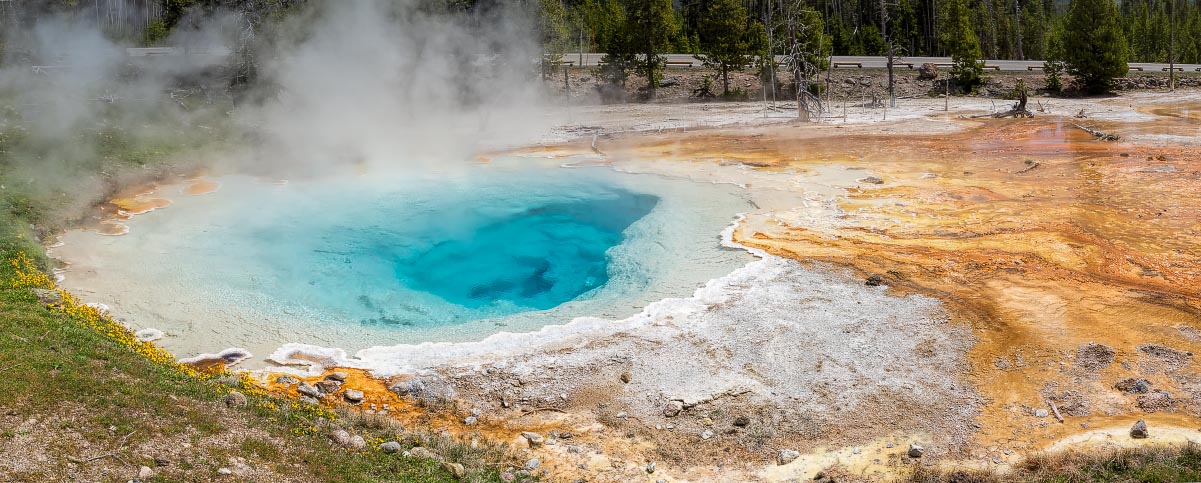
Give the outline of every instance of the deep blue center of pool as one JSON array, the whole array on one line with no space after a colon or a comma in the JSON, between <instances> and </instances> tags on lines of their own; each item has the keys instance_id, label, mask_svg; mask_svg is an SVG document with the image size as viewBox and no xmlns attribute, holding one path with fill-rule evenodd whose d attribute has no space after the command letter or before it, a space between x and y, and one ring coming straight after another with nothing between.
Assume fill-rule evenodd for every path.
<instances>
[{"instance_id":1,"label":"deep blue center of pool","mask_svg":"<svg viewBox=\"0 0 1201 483\"><path fill-rule=\"evenodd\" d=\"M651 211L657 202L657 197L620 191L611 197L540 205L502 219L482 220L482 224L465 231L465 236L441 241L429 249L397 260L396 270L399 279L410 288L435 295L449 302L470 308L479 308L502 300L520 308L543 310L560 305L605 284L608 280L608 250L622 242L624 230Z\"/></svg>"}]
</instances>

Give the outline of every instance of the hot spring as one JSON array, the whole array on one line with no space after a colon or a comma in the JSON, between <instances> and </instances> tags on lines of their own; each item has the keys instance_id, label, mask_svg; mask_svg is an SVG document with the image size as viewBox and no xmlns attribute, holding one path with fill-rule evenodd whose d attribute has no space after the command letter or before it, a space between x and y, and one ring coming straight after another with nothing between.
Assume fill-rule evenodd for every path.
<instances>
[{"instance_id":1,"label":"hot spring","mask_svg":"<svg viewBox=\"0 0 1201 483\"><path fill-rule=\"evenodd\" d=\"M726 274L750 261L747 253L721 246L719 233L751 205L739 187L646 175L624 174L605 167L563 168L526 159L493 162L436 174L378 174L330 177L279 184L248 177L222 177L218 192L189 197L181 187L167 187L154 195L173 200L168 207L132 218L127 235L107 236L88 231L70 231L53 254L71 265L62 284L87 301L106 304L114 316L135 328L153 327L168 335L158 343L182 357L234 347L246 347L260 359L283 343L296 342L354 350L373 346L479 340L498 332L528 332L583 316L618 319L630 316L657 299L688 296L703 283Z\"/></svg>"}]
</instances>

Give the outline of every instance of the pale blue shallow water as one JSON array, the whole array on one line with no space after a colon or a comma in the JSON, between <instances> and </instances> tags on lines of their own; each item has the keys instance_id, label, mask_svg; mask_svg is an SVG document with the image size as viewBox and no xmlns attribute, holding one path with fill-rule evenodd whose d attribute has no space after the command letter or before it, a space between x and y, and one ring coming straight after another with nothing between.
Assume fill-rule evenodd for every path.
<instances>
[{"instance_id":1,"label":"pale blue shallow water","mask_svg":"<svg viewBox=\"0 0 1201 483\"><path fill-rule=\"evenodd\" d=\"M263 354L281 343L300 342L354 349L384 344L477 340L499 331L528 331L581 316L624 318L659 298L690 295L697 287L748 262L748 254L720 246L720 231L749 206L737 187L614 172L606 168L529 167L526 161L512 165L497 163L433 175L382 175L337 177L275 185L244 177L221 178L221 190L202 196L171 195L173 205L132 219L129 234L113 238L78 232L68 235L61 256L73 264L65 285L82 293L85 300L102 302L135 327L156 327L169 333L163 344L181 355L237 346Z\"/></svg>"}]
</instances>

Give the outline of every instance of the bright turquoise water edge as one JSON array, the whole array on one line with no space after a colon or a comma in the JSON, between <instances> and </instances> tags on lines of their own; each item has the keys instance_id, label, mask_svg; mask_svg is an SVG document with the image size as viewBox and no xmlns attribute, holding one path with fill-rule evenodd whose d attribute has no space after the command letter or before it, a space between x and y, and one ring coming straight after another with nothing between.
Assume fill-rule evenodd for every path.
<instances>
[{"instance_id":1,"label":"bright turquoise water edge","mask_svg":"<svg viewBox=\"0 0 1201 483\"><path fill-rule=\"evenodd\" d=\"M181 355L244 346L261 355L285 342L299 342L353 349L385 344L477 340L499 331L527 331L585 316L623 319L659 298L689 295L706 281L726 274L751 260L745 252L720 247L720 231L749 206L738 187L615 172L606 168L565 168L522 160L427 174L344 176L276 185L246 177L221 177L219 191L198 197L166 192L173 205L132 219L126 236L109 237L83 232L68 233L56 254L72 264L64 284L90 301L102 302L134 327L156 327L168 333L163 345Z\"/></svg>"}]
</instances>

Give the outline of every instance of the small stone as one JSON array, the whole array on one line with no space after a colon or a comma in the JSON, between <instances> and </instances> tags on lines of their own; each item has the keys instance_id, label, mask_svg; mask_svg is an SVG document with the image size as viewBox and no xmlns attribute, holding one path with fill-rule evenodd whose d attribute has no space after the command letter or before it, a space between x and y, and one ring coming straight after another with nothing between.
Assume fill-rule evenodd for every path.
<instances>
[{"instance_id":1,"label":"small stone","mask_svg":"<svg viewBox=\"0 0 1201 483\"><path fill-rule=\"evenodd\" d=\"M416 458L437 460L441 458L436 453L429 449L424 447L415 447L409 450L409 455Z\"/></svg>"},{"instance_id":2,"label":"small stone","mask_svg":"<svg viewBox=\"0 0 1201 483\"><path fill-rule=\"evenodd\" d=\"M155 457L154 460L156 466L159 467L165 467L170 465L170 461L168 459L160 457Z\"/></svg>"},{"instance_id":3,"label":"small stone","mask_svg":"<svg viewBox=\"0 0 1201 483\"><path fill-rule=\"evenodd\" d=\"M364 397L364 393L362 391L353 389L346 389L343 394L344 399L348 402L352 404L359 404L363 401Z\"/></svg>"},{"instance_id":4,"label":"small stone","mask_svg":"<svg viewBox=\"0 0 1201 483\"><path fill-rule=\"evenodd\" d=\"M521 435L524 439L525 438L531 448L536 448L542 446L545 440L543 436L537 433L531 432L522 432Z\"/></svg>"},{"instance_id":5,"label":"small stone","mask_svg":"<svg viewBox=\"0 0 1201 483\"><path fill-rule=\"evenodd\" d=\"M1157 389L1146 394L1140 395L1136 398L1136 405L1143 411L1151 413L1161 410L1170 408L1172 405L1172 399L1170 393Z\"/></svg>"},{"instance_id":6,"label":"small stone","mask_svg":"<svg viewBox=\"0 0 1201 483\"><path fill-rule=\"evenodd\" d=\"M285 386L289 386L297 384L300 382L297 378L287 375L281 375L275 379L276 384Z\"/></svg>"},{"instance_id":7,"label":"small stone","mask_svg":"<svg viewBox=\"0 0 1201 483\"><path fill-rule=\"evenodd\" d=\"M702 418L701 423L707 426L710 426L714 424L714 421L709 417L706 417Z\"/></svg>"},{"instance_id":8,"label":"small stone","mask_svg":"<svg viewBox=\"0 0 1201 483\"><path fill-rule=\"evenodd\" d=\"M855 447L852 452L853 454L857 454L856 455L861 453L861 448L857 447Z\"/></svg>"},{"instance_id":9,"label":"small stone","mask_svg":"<svg viewBox=\"0 0 1201 483\"><path fill-rule=\"evenodd\" d=\"M152 469L146 466L141 466L136 477L140 480L146 480L152 478L154 473Z\"/></svg>"},{"instance_id":10,"label":"small stone","mask_svg":"<svg viewBox=\"0 0 1201 483\"><path fill-rule=\"evenodd\" d=\"M907 452L908 456L912 458L920 458L924 454L925 450L922 446L915 444L911 444Z\"/></svg>"},{"instance_id":11,"label":"small stone","mask_svg":"<svg viewBox=\"0 0 1201 483\"><path fill-rule=\"evenodd\" d=\"M540 467L541 464L540 459L535 457L536 458L532 458L525 463L525 469L530 471L535 470Z\"/></svg>"},{"instance_id":12,"label":"small stone","mask_svg":"<svg viewBox=\"0 0 1201 483\"><path fill-rule=\"evenodd\" d=\"M57 305L62 304L63 301L62 296L58 291L49 289L37 288L30 289L41 303L48 305L52 304Z\"/></svg>"},{"instance_id":13,"label":"small stone","mask_svg":"<svg viewBox=\"0 0 1201 483\"><path fill-rule=\"evenodd\" d=\"M1045 409L1038 409L1034 411L1035 418L1036 417L1041 418L1045 418L1049 416L1049 411Z\"/></svg>"},{"instance_id":14,"label":"small stone","mask_svg":"<svg viewBox=\"0 0 1201 483\"><path fill-rule=\"evenodd\" d=\"M313 398L320 398L322 394L317 388L311 385L306 382L300 382L297 387L297 391L299 394Z\"/></svg>"},{"instance_id":15,"label":"small stone","mask_svg":"<svg viewBox=\"0 0 1201 483\"><path fill-rule=\"evenodd\" d=\"M1130 431L1130 436L1135 439L1143 439L1148 437L1149 435L1148 429L1144 421L1140 419L1133 425Z\"/></svg>"},{"instance_id":16,"label":"small stone","mask_svg":"<svg viewBox=\"0 0 1201 483\"><path fill-rule=\"evenodd\" d=\"M338 430L329 434L329 439L338 445L345 448L351 445L352 438L349 432L345 430Z\"/></svg>"},{"instance_id":17,"label":"small stone","mask_svg":"<svg viewBox=\"0 0 1201 483\"><path fill-rule=\"evenodd\" d=\"M737 427L747 427L750 423L750 418L743 416L736 416L733 421L733 425Z\"/></svg>"},{"instance_id":18,"label":"small stone","mask_svg":"<svg viewBox=\"0 0 1201 483\"><path fill-rule=\"evenodd\" d=\"M311 405L317 405L320 403L319 402L316 398L308 396L301 396L299 399L300 402Z\"/></svg>"},{"instance_id":19,"label":"small stone","mask_svg":"<svg viewBox=\"0 0 1201 483\"><path fill-rule=\"evenodd\" d=\"M882 178L875 176L867 176L869 177L862 178L856 181L863 183L880 185L884 183L884 180Z\"/></svg>"},{"instance_id":20,"label":"small stone","mask_svg":"<svg viewBox=\"0 0 1201 483\"><path fill-rule=\"evenodd\" d=\"M991 461L995 464L999 465L1003 463L1001 459L999 458L995 458Z\"/></svg>"},{"instance_id":21,"label":"small stone","mask_svg":"<svg viewBox=\"0 0 1201 483\"><path fill-rule=\"evenodd\" d=\"M237 391L233 391L226 395L224 401L227 407L234 408L238 408L246 406L248 402L247 397L243 394Z\"/></svg>"},{"instance_id":22,"label":"small stone","mask_svg":"<svg viewBox=\"0 0 1201 483\"><path fill-rule=\"evenodd\" d=\"M791 450L781 450L778 454L778 465L786 465L796 460L800 455L799 451Z\"/></svg>"},{"instance_id":23,"label":"small stone","mask_svg":"<svg viewBox=\"0 0 1201 483\"><path fill-rule=\"evenodd\" d=\"M501 480L507 483L512 483L516 478L515 474L511 472L506 471L501 473L500 476Z\"/></svg>"},{"instance_id":24,"label":"small stone","mask_svg":"<svg viewBox=\"0 0 1201 483\"><path fill-rule=\"evenodd\" d=\"M708 440L714 437L714 433L710 430L704 430L701 434L701 438L704 440Z\"/></svg>"},{"instance_id":25,"label":"small stone","mask_svg":"<svg viewBox=\"0 0 1201 483\"><path fill-rule=\"evenodd\" d=\"M624 372L620 375L620 379L622 383L626 383L628 384L631 380L632 376L630 372Z\"/></svg>"},{"instance_id":26,"label":"small stone","mask_svg":"<svg viewBox=\"0 0 1201 483\"><path fill-rule=\"evenodd\" d=\"M399 453L402 448L398 442L394 441L389 441L381 444L380 446L380 450L388 454L392 454Z\"/></svg>"},{"instance_id":27,"label":"small stone","mask_svg":"<svg viewBox=\"0 0 1201 483\"><path fill-rule=\"evenodd\" d=\"M468 416L468 417L464 419L464 424L468 426L472 426L476 424L478 422L478 418L475 416Z\"/></svg>"},{"instance_id":28,"label":"small stone","mask_svg":"<svg viewBox=\"0 0 1201 483\"><path fill-rule=\"evenodd\" d=\"M878 274L873 274L866 279L865 284L867 286L881 286L883 283L883 277Z\"/></svg>"},{"instance_id":29,"label":"small stone","mask_svg":"<svg viewBox=\"0 0 1201 483\"><path fill-rule=\"evenodd\" d=\"M445 462L442 466L443 470L451 474L454 478L458 479L462 479L466 476L466 472L465 468L462 464L456 463Z\"/></svg>"},{"instance_id":30,"label":"small stone","mask_svg":"<svg viewBox=\"0 0 1201 483\"><path fill-rule=\"evenodd\" d=\"M615 417L621 419L627 418L628 416L629 415L625 412L618 412Z\"/></svg>"},{"instance_id":31,"label":"small stone","mask_svg":"<svg viewBox=\"0 0 1201 483\"><path fill-rule=\"evenodd\" d=\"M680 401L671 401L664 407L663 412L664 416L669 417L674 417L679 415L683 409L683 403Z\"/></svg>"},{"instance_id":32,"label":"small stone","mask_svg":"<svg viewBox=\"0 0 1201 483\"><path fill-rule=\"evenodd\" d=\"M651 462L646 465L645 471L649 474L653 474L656 470L656 466L654 462Z\"/></svg>"},{"instance_id":33,"label":"small stone","mask_svg":"<svg viewBox=\"0 0 1201 483\"><path fill-rule=\"evenodd\" d=\"M223 475L230 475L234 473L231 469L222 467L224 468L220 468L217 470L218 474Z\"/></svg>"},{"instance_id":34,"label":"small stone","mask_svg":"<svg viewBox=\"0 0 1201 483\"><path fill-rule=\"evenodd\" d=\"M344 383L348 377L348 373L344 372L333 372L325 376L325 380L335 381L340 383Z\"/></svg>"},{"instance_id":35,"label":"small stone","mask_svg":"<svg viewBox=\"0 0 1201 483\"><path fill-rule=\"evenodd\" d=\"M1147 380L1142 378L1127 378L1115 383L1114 387L1118 390L1132 394L1143 394L1149 392L1152 384Z\"/></svg>"},{"instance_id":36,"label":"small stone","mask_svg":"<svg viewBox=\"0 0 1201 483\"><path fill-rule=\"evenodd\" d=\"M315 388L323 394L332 394L337 392L341 387L341 383L337 381L331 380L323 380L314 384Z\"/></svg>"}]
</instances>

